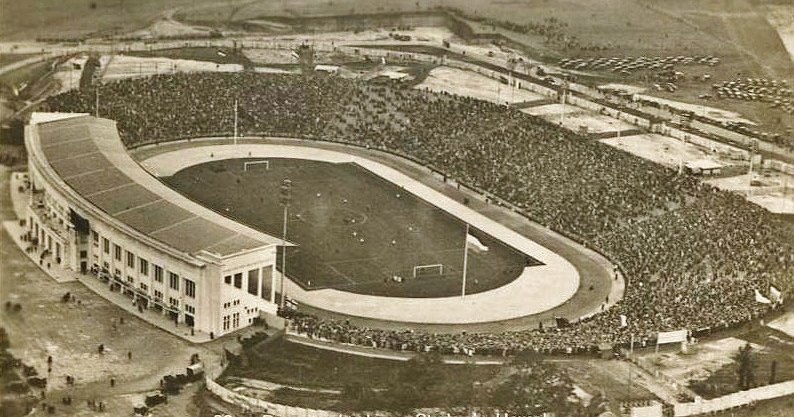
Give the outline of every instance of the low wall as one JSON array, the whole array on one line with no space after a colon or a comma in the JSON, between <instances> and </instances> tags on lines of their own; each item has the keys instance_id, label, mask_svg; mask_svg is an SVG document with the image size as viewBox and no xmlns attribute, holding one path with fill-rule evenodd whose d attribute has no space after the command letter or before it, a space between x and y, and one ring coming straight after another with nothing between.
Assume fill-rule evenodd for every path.
<instances>
[{"instance_id":1,"label":"low wall","mask_svg":"<svg viewBox=\"0 0 794 417\"><path fill-rule=\"evenodd\" d=\"M205 380L207 390L224 401L233 404L250 412L260 413L278 417L339 417L340 413L334 411L313 409L276 404L263 400L246 396L230 390L217 383L207 376Z\"/></svg>"},{"instance_id":2,"label":"low wall","mask_svg":"<svg viewBox=\"0 0 794 417\"><path fill-rule=\"evenodd\" d=\"M715 412L743 407L754 402L766 400L794 394L794 380L786 382L754 388L746 391L742 391L709 400L702 400L691 403L677 403L673 405L674 413L675 417L683 417Z\"/></svg>"}]
</instances>

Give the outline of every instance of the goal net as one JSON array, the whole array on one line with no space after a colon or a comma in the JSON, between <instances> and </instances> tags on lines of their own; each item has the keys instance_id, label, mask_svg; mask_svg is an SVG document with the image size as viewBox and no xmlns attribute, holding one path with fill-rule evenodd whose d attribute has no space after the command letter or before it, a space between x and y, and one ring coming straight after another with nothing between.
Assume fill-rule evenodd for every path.
<instances>
[{"instance_id":1,"label":"goal net","mask_svg":"<svg viewBox=\"0 0 794 417\"><path fill-rule=\"evenodd\" d=\"M420 265L414 266L413 271L413 278L430 277L441 276L444 272L444 268L443 264L432 264L428 265Z\"/></svg>"},{"instance_id":2,"label":"goal net","mask_svg":"<svg viewBox=\"0 0 794 417\"><path fill-rule=\"evenodd\" d=\"M250 170L257 169L269 170L269 160L260 160L258 161L250 161L244 162L244 171L246 172Z\"/></svg>"}]
</instances>

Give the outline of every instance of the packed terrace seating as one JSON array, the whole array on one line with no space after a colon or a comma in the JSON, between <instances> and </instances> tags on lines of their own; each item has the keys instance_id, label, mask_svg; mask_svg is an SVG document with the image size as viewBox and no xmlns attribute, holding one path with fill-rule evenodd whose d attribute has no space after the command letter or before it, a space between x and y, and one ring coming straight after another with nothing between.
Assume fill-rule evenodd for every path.
<instances>
[{"instance_id":1,"label":"packed terrace seating","mask_svg":"<svg viewBox=\"0 0 794 417\"><path fill-rule=\"evenodd\" d=\"M340 321L296 314L293 323L300 332L331 340L400 349L503 354L528 349L550 352L580 352L594 349L600 343L627 343L631 336L650 342L658 331L685 328L693 330L722 328L756 318L768 311L769 306L755 301L754 290L767 294L771 284L789 294L794 278L794 248L772 214L734 194L720 191L693 178L566 131L544 121L503 106L470 99L339 78L245 73L227 74L194 73L162 75L150 78L126 80L100 86L100 115L117 120L125 144L130 147L144 143L230 133L233 125L233 101L240 100L240 131L245 134L274 134L323 140L344 141L407 155L443 171L451 177L493 194L522 208L529 217L596 248L618 264L629 281L624 299L611 309L569 327L504 333L432 334L409 330L397 331L362 328ZM55 111L94 112L94 90L72 91L49 99L48 106ZM628 326L621 329L619 315L628 316Z\"/></svg>"}]
</instances>

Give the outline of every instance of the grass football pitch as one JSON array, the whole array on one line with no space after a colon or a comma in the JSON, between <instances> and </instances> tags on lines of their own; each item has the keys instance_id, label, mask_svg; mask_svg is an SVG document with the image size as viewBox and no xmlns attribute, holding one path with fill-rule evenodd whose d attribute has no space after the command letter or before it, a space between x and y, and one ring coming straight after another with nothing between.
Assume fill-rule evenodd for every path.
<instances>
[{"instance_id":1,"label":"grass football pitch","mask_svg":"<svg viewBox=\"0 0 794 417\"><path fill-rule=\"evenodd\" d=\"M274 236L282 236L283 210L279 203L279 187L284 179L292 180L292 199L289 211L287 239L299 246L288 249L286 274L307 290L333 288L363 294L409 297L440 297L460 295L465 241L465 224L442 210L406 192L397 186L352 163L339 164L295 159L269 159L267 164L255 164L244 170L244 163L255 160L236 159L205 163L185 169L166 179L167 183L193 200L237 221ZM526 266L541 263L473 228L470 232L486 246L487 250L469 249L467 283L467 293L471 294L497 288L515 279ZM414 278L414 266L442 264L444 268L425 268ZM396 283L395 276L403 278Z\"/></svg>"}]
</instances>

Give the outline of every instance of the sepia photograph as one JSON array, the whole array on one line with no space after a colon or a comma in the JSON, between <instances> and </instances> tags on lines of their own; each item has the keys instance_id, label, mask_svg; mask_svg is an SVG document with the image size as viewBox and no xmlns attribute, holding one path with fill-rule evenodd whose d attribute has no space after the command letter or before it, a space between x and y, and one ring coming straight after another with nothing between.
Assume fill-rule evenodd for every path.
<instances>
[{"instance_id":1,"label":"sepia photograph","mask_svg":"<svg viewBox=\"0 0 794 417\"><path fill-rule=\"evenodd\" d=\"M794 417L794 1L781 0L0 0L0 417Z\"/></svg>"}]
</instances>

